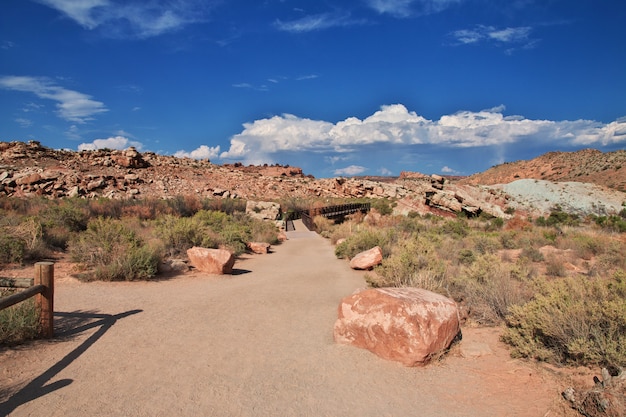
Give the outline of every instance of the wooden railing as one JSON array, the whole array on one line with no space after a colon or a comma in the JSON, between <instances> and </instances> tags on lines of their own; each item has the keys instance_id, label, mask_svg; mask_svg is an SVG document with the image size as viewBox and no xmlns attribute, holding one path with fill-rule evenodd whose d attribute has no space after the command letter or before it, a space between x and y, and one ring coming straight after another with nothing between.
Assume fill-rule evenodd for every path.
<instances>
[{"instance_id":1,"label":"wooden railing","mask_svg":"<svg viewBox=\"0 0 626 417\"><path fill-rule=\"evenodd\" d=\"M0 278L0 286L12 288L27 288L10 296L0 298L0 310L2 310L26 300L34 295L36 307L39 313L40 327L40 337L47 338L51 338L54 333L53 313L54 285L54 263L50 262L39 262L35 264L35 274L34 279L22 279Z\"/></svg>"}]
</instances>

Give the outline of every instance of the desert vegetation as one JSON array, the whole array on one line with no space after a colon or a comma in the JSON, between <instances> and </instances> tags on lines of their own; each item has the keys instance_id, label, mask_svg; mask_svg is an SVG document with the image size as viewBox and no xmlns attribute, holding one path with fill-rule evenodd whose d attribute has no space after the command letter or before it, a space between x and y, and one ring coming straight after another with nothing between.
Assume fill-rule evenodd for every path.
<instances>
[{"instance_id":1,"label":"desert vegetation","mask_svg":"<svg viewBox=\"0 0 626 417\"><path fill-rule=\"evenodd\" d=\"M76 277L84 281L99 280L147 280L157 276L164 261L170 258L186 257L185 251L195 245L211 248L226 248L238 256L246 252L246 242L259 241L278 244L278 230L274 224L254 219L245 214L245 201L236 199L202 199L186 196L178 196L171 199L118 200L104 199L89 200L76 198L54 200L34 198L25 199L5 198L0 200L0 267L32 263L42 260L66 257L76 264ZM0 343L11 344L32 338L37 334L37 318L32 299L0 312Z\"/></svg>"},{"instance_id":2,"label":"desert vegetation","mask_svg":"<svg viewBox=\"0 0 626 417\"><path fill-rule=\"evenodd\" d=\"M583 218L568 214L556 207L548 216L534 220L515 217L507 221L486 216L471 219L413 215L405 216L381 215L375 211L367 216L357 215L340 225L318 216L315 220L318 231L336 244L335 254L341 258L349 258L374 246L383 248L383 262L366 275L370 286L412 286L424 288L449 296L460 304L467 325L505 325L503 340L511 346L513 355L564 365L626 366L626 269L626 250L622 226L626 212L599 221L595 216Z\"/></svg>"},{"instance_id":3,"label":"desert vegetation","mask_svg":"<svg viewBox=\"0 0 626 417\"><path fill-rule=\"evenodd\" d=\"M316 230L334 243L337 257L347 258L378 245L383 251L383 263L367 274L366 279L371 286L411 286L425 288L453 298L461 307L466 325L481 326L504 325L503 340L511 346L513 355L561 364L613 366L626 366L626 280L625 211L606 217L590 216L583 218L566 213L556 206L549 215L535 219L516 217L505 220L484 215L471 219L461 216L447 218L431 215L393 216L391 200L375 200L371 214L357 213L338 223L322 217L315 217ZM104 199L0 199L0 264L21 264L65 255L78 265L77 277L84 280L140 280L155 278L164 259L185 257L185 251L192 246L227 248L236 254L243 254L249 241L277 242L277 229L274 224L253 219L245 214L245 201L234 199L202 199L180 196L171 199L118 200ZM19 336L11 336L8 329L18 328L16 322L34 320L25 302L22 311L6 310L0 318L4 341L30 337L27 329ZM289 199L281 202L284 211L327 205L329 201Z\"/></svg>"}]
</instances>

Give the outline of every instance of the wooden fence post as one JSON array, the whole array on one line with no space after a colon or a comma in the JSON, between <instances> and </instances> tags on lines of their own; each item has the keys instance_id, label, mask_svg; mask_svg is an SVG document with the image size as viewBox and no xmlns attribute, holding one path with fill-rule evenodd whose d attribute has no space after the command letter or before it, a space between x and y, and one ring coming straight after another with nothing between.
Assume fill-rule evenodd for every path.
<instances>
[{"instance_id":1,"label":"wooden fence post","mask_svg":"<svg viewBox=\"0 0 626 417\"><path fill-rule=\"evenodd\" d=\"M54 263L50 262L37 262L35 265L35 270L34 285L42 285L46 287L44 292L36 295L35 299L36 305L40 315L40 325L41 331L40 336L44 338L49 338L53 337L54 331L53 314L54 310L53 306L54 292Z\"/></svg>"}]
</instances>

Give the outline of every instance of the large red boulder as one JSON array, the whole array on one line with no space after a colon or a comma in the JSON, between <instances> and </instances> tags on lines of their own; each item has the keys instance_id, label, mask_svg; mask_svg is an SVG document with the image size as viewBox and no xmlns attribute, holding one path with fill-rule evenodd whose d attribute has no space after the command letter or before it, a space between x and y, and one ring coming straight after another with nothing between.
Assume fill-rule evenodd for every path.
<instances>
[{"instance_id":1,"label":"large red boulder","mask_svg":"<svg viewBox=\"0 0 626 417\"><path fill-rule=\"evenodd\" d=\"M460 333L459 315L456 303L447 297L420 288L377 288L357 292L343 299L338 307L338 318L334 326L334 337L336 342L367 349L379 356L386 359L400 362L407 366L424 365L435 355L447 349Z\"/></svg>"},{"instance_id":2,"label":"large red boulder","mask_svg":"<svg viewBox=\"0 0 626 417\"><path fill-rule=\"evenodd\" d=\"M193 247L187 250L187 254L191 264L200 271L212 274L231 274L235 260L234 255L229 251L221 249L211 249L199 247Z\"/></svg>"},{"instance_id":3,"label":"large red boulder","mask_svg":"<svg viewBox=\"0 0 626 417\"><path fill-rule=\"evenodd\" d=\"M383 255L382 250L378 245L376 247L360 253L354 256L350 261L350 266L352 269L363 270L369 270L378 265L382 262Z\"/></svg>"}]
</instances>

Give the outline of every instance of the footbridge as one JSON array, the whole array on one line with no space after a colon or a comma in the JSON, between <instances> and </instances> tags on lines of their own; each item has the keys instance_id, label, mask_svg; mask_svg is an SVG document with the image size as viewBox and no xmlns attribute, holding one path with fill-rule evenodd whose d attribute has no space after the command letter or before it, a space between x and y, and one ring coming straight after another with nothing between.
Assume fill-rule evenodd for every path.
<instances>
[{"instance_id":1,"label":"footbridge","mask_svg":"<svg viewBox=\"0 0 626 417\"><path fill-rule=\"evenodd\" d=\"M370 203L349 203L351 204L336 205L288 212L285 218L285 230L287 231L294 230L293 225L293 220L297 219L301 219L304 224L309 230L314 231L315 229L315 225L313 219L317 216L322 216L331 219L338 219L357 212L368 213L371 207Z\"/></svg>"}]
</instances>

